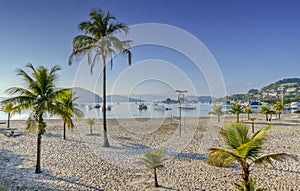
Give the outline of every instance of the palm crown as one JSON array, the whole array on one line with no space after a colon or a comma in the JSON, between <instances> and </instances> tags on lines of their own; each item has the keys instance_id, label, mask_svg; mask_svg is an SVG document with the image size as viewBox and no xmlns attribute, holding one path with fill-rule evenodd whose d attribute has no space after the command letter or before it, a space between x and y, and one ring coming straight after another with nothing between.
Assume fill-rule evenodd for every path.
<instances>
[{"instance_id":1,"label":"palm crown","mask_svg":"<svg viewBox=\"0 0 300 191\"><path fill-rule=\"evenodd\" d=\"M207 114L211 114L219 116L218 117L218 122L220 122L220 116L224 114L223 110L222 112L223 106L221 105L215 105L214 104L213 109L212 111Z\"/></svg>"},{"instance_id":2,"label":"palm crown","mask_svg":"<svg viewBox=\"0 0 300 191\"><path fill-rule=\"evenodd\" d=\"M242 106L242 105L238 103L234 103L231 107L229 111L230 113L238 115L237 116L237 122L239 122L239 116L242 112L243 114L244 106Z\"/></svg>"},{"instance_id":3,"label":"palm crown","mask_svg":"<svg viewBox=\"0 0 300 191\"><path fill-rule=\"evenodd\" d=\"M267 137L267 133L271 126L267 126L264 128L258 131L250 137L248 134L248 128L246 125L239 123L231 123L227 126L221 130L221 134L225 141L225 143L229 150L218 148L210 148L211 153L209 157L209 163L215 166L228 166L234 162L237 162L242 168L242 177L247 188L249 188L251 181L253 181L250 177L250 167L254 164L258 165L265 164L269 164L273 165L271 160L281 160L287 155L286 153L272 154L265 155L261 156L263 149L262 145L265 141Z\"/></svg>"}]
</instances>

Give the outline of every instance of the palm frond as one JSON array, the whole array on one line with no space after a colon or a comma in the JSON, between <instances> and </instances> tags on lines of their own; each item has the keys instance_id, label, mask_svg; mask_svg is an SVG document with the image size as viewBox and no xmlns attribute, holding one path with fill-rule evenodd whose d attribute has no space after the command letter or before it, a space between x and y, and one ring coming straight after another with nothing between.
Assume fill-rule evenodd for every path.
<instances>
[{"instance_id":1,"label":"palm frond","mask_svg":"<svg viewBox=\"0 0 300 191\"><path fill-rule=\"evenodd\" d=\"M275 154L271 154L265 155L261 157L260 157L253 161L254 164L258 165L262 165L271 164L269 165L274 166L272 160L278 161L282 161L289 157L290 156L286 153L279 153Z\"/></svg>"},{"instance_id":2,"label":"palm frond","mask_svg":"<svg viewBox=\"0 0 300 191\"><path fill-rule=\"evenodd\" d=\"M227 151L223 149L215 148L210 148L209 151L211 152L209 156L209 164L214 165L212 166L226 167L230 165L235 161L240 161L241 159L241 157L240 157L234 153L230 151Z\"/></svg>"}]
</instances>

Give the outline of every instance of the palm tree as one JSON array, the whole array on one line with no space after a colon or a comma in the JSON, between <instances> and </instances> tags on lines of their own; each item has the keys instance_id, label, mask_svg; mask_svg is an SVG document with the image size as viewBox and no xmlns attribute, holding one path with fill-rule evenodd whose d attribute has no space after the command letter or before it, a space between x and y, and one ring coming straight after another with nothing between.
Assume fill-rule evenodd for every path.
<instances>
[{"instance_id":1,"label":"palm tree","mask_svg":"<svg viewBox=\"0 0 300 191\"><path fill-rule=\"evenodd\" d=\"M107 136L106 113L106 71L107 61L109 60L112 68L113 62L113 57L116 53L120 52L128 56L128 62L131 66L131 53L129 50L131 41L122 41L117 38L116 33L124 31L126 34L128 31L128 27L122 23L116 21L115 17L110 14L109 12L105 13L100 9L92 9L89 15L91 20L82 22L78 25L79 29L85 34L76 36L73 41L73 50L71 55L69 59L69 65L71 65L73 61L74 57L82 56L87 55L89 64L91 69L91 73L96 62L100 59L102 59L103 85L103 89L102 100L103 98L102 109L103 115L104 147L109 147L110 145Z\"/></svg>"},{"instance_id":2,"label":"palm tree","mask_svg":"<svg viewBox=\"0 0 300 191\"><path fill-rule=\"evenodd\" d=\"M278 113L279 117L279 121L281 116L281 111L284 110L284 107L280 101L277 101L273 107L274 111L275 109L276 116Z\"/></svg>"},{"instance_id":3,"label":"palm tree","mask_svg":"<svg viewBox=\"0 0 300 191\"><path fill-rule=\"evenodd\" d=\"M255 164L257 165L268 164L273 165L272 160L282 161L284 157L289 156L285 153L271 154L260 156L263 152L263 148L262 146L265 141L267 137L267 133L271 126L269 125L258 131L251 137L248 136L248 127L241 123L231 123L221 130L221 134L224 139L228 149L214 148L210 148L211 152L209 158L209 164L216 166L230 166L233 162L237 162L241 166L242 170L242 184L238 185L238 188L241 190L250 191L252 186L257 182L250 177L250 167Z\"/></svg>"},{"instance_id":4,"label":"palm tree","mask_svg":"<svg viewBox=\"0 0 300 191\"><path fill-rule=\"evenodd\" d=\"M17 96L3 101L4 104L11 102L15 105L15 109L19 111L31 111L30 115L27 121L27 129L36 128L36 123L38 123L37 130L37 160L35 173L41 173L41 168L40 164L41 160L41 144L42 136L46 131L46 124L44 120L44 114L48 113L51 114L55 114L58 108L56 104L57 100L60 96L66 92L66 89L57 90L56 85L56 81L58 77L56 73L61 68L58 66L54 66L49 70L42 66L35 69L31 63L25 66L32 71L31 75L20 69L17 70L17 75L23 77L25 83L23 87L13 87L5 91L11 95L15 95Z\"/></svg>"},{"instance_id":5,"label":"palm tree","mask_svg":"<svg viewBox=\"0 0 300 191\"><path fill-rule=\"evenodd\" d=\"M63 138L65 141L66 137L66 126L71 129L72 127L73 129L74 125L72 118L75 117L79 118L79 119L83 117L83 112L79 109L79 105L75 102L78 97L73 97L73 94L71 90L67 91L66 92L66 93L60 96L57 103L59 109L57 114L61 116L63 120Z\"/></svg>"},{"instance_id":6,"label":"palm tree","mask_svg":"<svg viewBox=\"0 0 300 191\"><path fill-rule=\"evenodd\" d=\"M96 119L94 118L89 118L87 119L86 120L87 124L90 125L90 134L92 135L93 134L92 127L96 122Z\"/></svg>"},{"instance_id":7,"label":"palm tree","mask_svg":"<svg viewBox=\"0 0 300 191\"><path fill-rule=\"evenodd\" d=\"M157 169L162 168L165 161L170 159L170 157L164 158L163 156L164 150L165 149L161 148L159 149L158 149L153 153L147 150L145 153L144 158L142 159L145 163L145 165L149 168L153 170L154 176L154 181L155 187L158 187L157 173Z\"/></svg>"},{"instance_id":8,"label":"palm tree","mask_svg":"<svg viewBox=\"0 0 300 191\"><path fill-rule=\"evenodd\" d=\"M236 114L237 118L237 122L239 122L239 116L242 112L243 114L244 106L242 106L242 105L238 103L234 103L231 107L229 111L231 114Z\"/></svg>"},{"instance_id":9,"label":"palm tree","mask_svg":"<svg viewBox=\"0 0 300 191\"><path fill-rule=\"evenodd\" d=\"M7 124L7 128L11 127L10 126L10 122L11 116L17 112L18 112L16 108L15 108L13 103L11 102L7 102L2 108L3 111L8 114Z\"/></svg>"},{"instance_id":10,"label":"palm tree","mask_svg":"<svg viewBox=\"0 0 300 191\"><path fill-rule=\"evenodd\" d=\"M271 108L268 106L262 106L261 109L260 113L263 114L267 115L266 116L266 121L268 121L268 116L271 112Z\"/></svg>"},{"instance_id":11,"label":"palm tree","mask_svg":"<svg viewBox=\"0 0 300 191\"><path fill-rule=\"evenodd\" d=\"M254 127L255 123L254 122L256 119L256 117L251 117L250 119L252 122L252 133L254 133Z\"/></svg>"},{"instance_id":12,"label":"palm tree","mask_svg":"<svg viewBox=\"0 0 300 191\"><path fill-rule=\"evenodd\" d=\"M248 120L250 120L250 114L254 113L253 112L251 108L250 107L246 107L245 109L244 107L243 113L247 114Z\"/></svg>"},{"instance_id":13,"label":"palm tree","mask_svg":"<svg viewBox=\"0 0 300 191\"><path fill-rule=\"evenodd\" d=\"M223 106L221 105L214 105L213 107L213 111L212 111L207 114L211 114L219 116L218 117L218 122L220 122L220 116L221 116L225 113L223 112L222 111Z\"/></svg>"}]
</instances>

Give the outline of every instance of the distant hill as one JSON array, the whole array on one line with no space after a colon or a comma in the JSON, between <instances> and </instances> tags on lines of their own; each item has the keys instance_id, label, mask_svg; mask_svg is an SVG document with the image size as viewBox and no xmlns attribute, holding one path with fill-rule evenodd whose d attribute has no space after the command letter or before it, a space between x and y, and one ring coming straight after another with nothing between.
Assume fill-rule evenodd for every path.
<instances>
[{"instance_id":1,"label":"distant hill","mask_svg":"<svg viewBox=\"0 0 300 191\"><path fill-rule=\"evenodd\" d=\"M73 93L74 91L76 97L78 97L77 102L80 103L98 103L102 102L102 97L91 91L87 90L83 88L78 87L74 87L73 89ZM138 102L141 100L132 98L126 96L118 95L108 95L107 97L106 95L107 101L108 102Z\"/></svg>"},{"instance_id":2,"label":"distant hill","mask_svg":"<svg viewBox=\"0 0 300 191\"><path fill-rule=\"evenodd\" d=\"M77 102L80 103L97 103L102 102L102 98L100 96L93 92L85 89L83 88L78 87L74 87L73 89L72 87L74 94L75 92L75 96L78 97Z\"/></svg>"},{"instance_id":3,"label":"distant hill","mask_svg":"<svg viewBox=\"0 0 300 191\"><path fill-rule=\"evenodd\" d=\"M283 87L287 88L288 87L300 87L300 78L286 78L288 79L279 80L267 86L262 88L262 90L272 90L277 89Z\"/></svg>"},{"instance_id":4,"label":"distant hill","mask_svg":"<svg viewBox=\"0 0 300 191\"><path fill-rule=\"evenodd\" d=\"M260 101L273 104L277 101L282 101L282 99L285 104L298 100L300 100L300 78L287 78L285 79L279 80L264 87L260 89L252 89L247 92L248 93L240 94L236 94L222 98L220 98L216 100L217 102L222 101L246 102L251 101Z\"/></svg>"},{"instance_id":5,"label":"distant hill","mask_svg":"<svg viewBox=\"0 0 300 191\"><path fill-rule=\"evenodd\" d=\"M214 100L216 99L210 96L186 96L186 99L190 101L195 101L203 103L209 103L213 101Z\"/></svg>"}]
</instances>

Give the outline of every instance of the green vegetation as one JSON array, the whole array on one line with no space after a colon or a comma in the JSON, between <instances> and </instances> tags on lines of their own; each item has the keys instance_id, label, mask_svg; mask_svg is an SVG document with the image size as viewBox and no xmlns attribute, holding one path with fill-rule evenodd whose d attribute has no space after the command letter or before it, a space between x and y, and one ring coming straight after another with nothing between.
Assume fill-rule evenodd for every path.
<instances>
[{"instance_id":1,"label":"green vegetation","mask_svg":"<svg viewBox=\"0 0 300 191\"><path fill-rule=\"evenodd\" d=\"M53 114L61 113L56 103L59 98L66 93L66 89L57 90L56 85L56 81L58 77L56 74L60 69L58 66L55 66L49 70L41 66L35 69L31 63L25 66L33 72L30 74L26 73L24 70L20 69L17 70L17 75L22 77L25 82L23 88L15 87L9 88L6 92L11 95L17 96L3 101L2 104L12 103L15 105L15 109L21 112L24 111L31 111L30 115L27 121L27 129L37 129L37 159L36 168L35 172L40 174L41 170L40 162L41 158L41 144L42 136L46 131L46 124L44 120L44 114L48 113Z\"/></svg>"},{"instance_id":2,"label":"green vegetation","mask_svg":"<svg viewBox=\"0 0 300 191\"><path fill-rule=\"evenodd\" d=\"M246 107L245 109L244 107L243 113L247 114L247 115L248 118L246 119L250 120L250 114L254 113L253 112L251 108L250 107Z\"/></svg>"},{"instance_id":3,"label":"green vegetation","mask_svg":"<svg viewBox=\"0 0 300 191\"><path fill-rule=\"evenodd\" d=\"M220 122L220 116L221 116L225 113L222 111L223 107L222 105L214 105L213 107L213 111L212 111L207 114L211 114L219 116L218 117L218 122Z\"/></svg>"},{"instance_id":4,"label":"green vegetation","mask_svg":"<svg viewBox=\"0 0 300 191\"><path fill-rule=\"evenodd\" d=\"M80 109L78 104L76 103L75 102L77 98L77 97L74 98L71 89L64 94L59 97L58 100L57 107L58 105L57 111L58 109L58 114L62 117L63 121L63 138L65 141L66 137L66 126L71 129L72 128L74 127L73 119L71 118L75 117L79 119L80 119L83 117L83 113Z\"/></svg>"},{"instance_id":5,"label":"green vegetation","mask_svg":"<svg viewBox=\"0 0 300 191\"><path fill-rule=\"evenodd\" d=\"M164 162L170 159L170 157L164 158L163 156L164 150L165 149L161 148L159 149L158 149L153 153L147 150L145 153L144 158L142 159L147 167L150 169L152 169L154 174L154 181L155 187L157 187L159 186L157 178L157 169L162 168Z\"/></svg>"},{"instance_id":6,"label":"green vegetation","mask_svg":"<svg viewBox=\"0 0 300 191\"><path fill-rule=\"evenodd\" d=\"M94 118L89 118L85 120L87 121L86 122L90 127L90 133L92 136L93 133L92 128L95 123L96 123L96 119Z\"/></svg>"},{"instance_id":7,"label":"green vegetation","mask_svg":"<svg viewBox=\"0 0 300 191\"><path fill-rule=\"evenodd\" d=\"M10 119L12 116L13 115L18 112L20 112L13 106L15 105L11 102L7 102L2 106L1 110L8 114L7 124L7 128L11 127L10 126Z\"/></svg>"},{"instance_id":8,"label":"green vegetation","mask_svg":"<svg viewBox=\"0 0 300 191\"><path fill-rule=\"evenodd\" d=\"M260 113L263 114L265 114L266 118L266 121L268 121L269 117L268 119L269 114L273 113L272 112L270 107L268 106L262 106L261 109Z\"/></svg>"},{"instance_id":9,"label":"green vegetation","mask_svg":"<svg viewBox=\"0 0 300 191\"><path fill-rule=\"evenodd\" d=\"M239 122L239 116L242 112L243 114L244 106L242 106L242 105L238 103L234 103L231 107L229 111L231 114L236 114L237 118L237 122Z\"/></svg>"},{"instance_id":10,"label":"green vegetation","mask_svg":"<svg viewBox=\"0 0 300 191\"><path fill-rule=\"evenodd\" d=\"M274 111L275 109L275 114L279 116L279 120L281 117L281 111L284 110L284 107L280 101L277 101L273 107Z\"/></svg>"},{"instance_id":11,"label":"green vegetation","mask_svg":"<svg viewBox=\"0 0 300 191\"><path fill-rule=\"evenodd\" d=\"M73 50L71 55L69 59L69 65L71 65L73 61L74 57L87 56L90 67L92 73L94 66L99 59L102 59L103 92L102 96L103 100L102 106L103 118L103 123L104 147L108 147L110 146L107 135L106 114L106 75L107 61L110 61L111 69L113 65L113 55L120 52L128 56L128 62L131 66L131 53L129 50L131 41L122 41L116 37L117 32L123 32L128 33L128 27L122 23L116 21L115 17L110 14L109 12L105 13L100 9L94 9L89 13L90 19L89 21L82 22L78 25L79 29L85 34L74 37L73 44Z\"/></svg>"},{"instance_id":12,"label":"green vegetation","mask_svg":"<svg viewBox=\"0 0 300 191\"><path fill-rule=\"evenodd\" d=\"M255 131L255 127L254 129L255 123L254 121L256 120L256 117L250 117L250 119L252 122L252 133L256 132Z\"/></svg>"},{"instance_id":13,"label":"green vegetation","mask_svg":"<svg viewBox=\"0 0 300 191\"><path fill-rule=\"evenodd\" d=\"M263 152L263 148L262 146L265 141L267 137L267 133L271 126L267 126L264 128L256 132L252 137L248 136L248 127L241 123L229 123L226 127L221 130L221 134L225 141L225 143L228 149L214 148L210 148L209 163L212 165L222 167L226 167L230 165L234 162L236 162L241 166L242 172L242 180L240 184L237 184L237 188L240 190L249 191L255 190L255 188L257 181L250 177L250 168L253 164L258 165L270 164L273 166L272 160L280 161L284 159L288 155L285 153L271 154L260 156ZM262 190L261 188L257 190Z\"/></svg>"}]
</instances>

